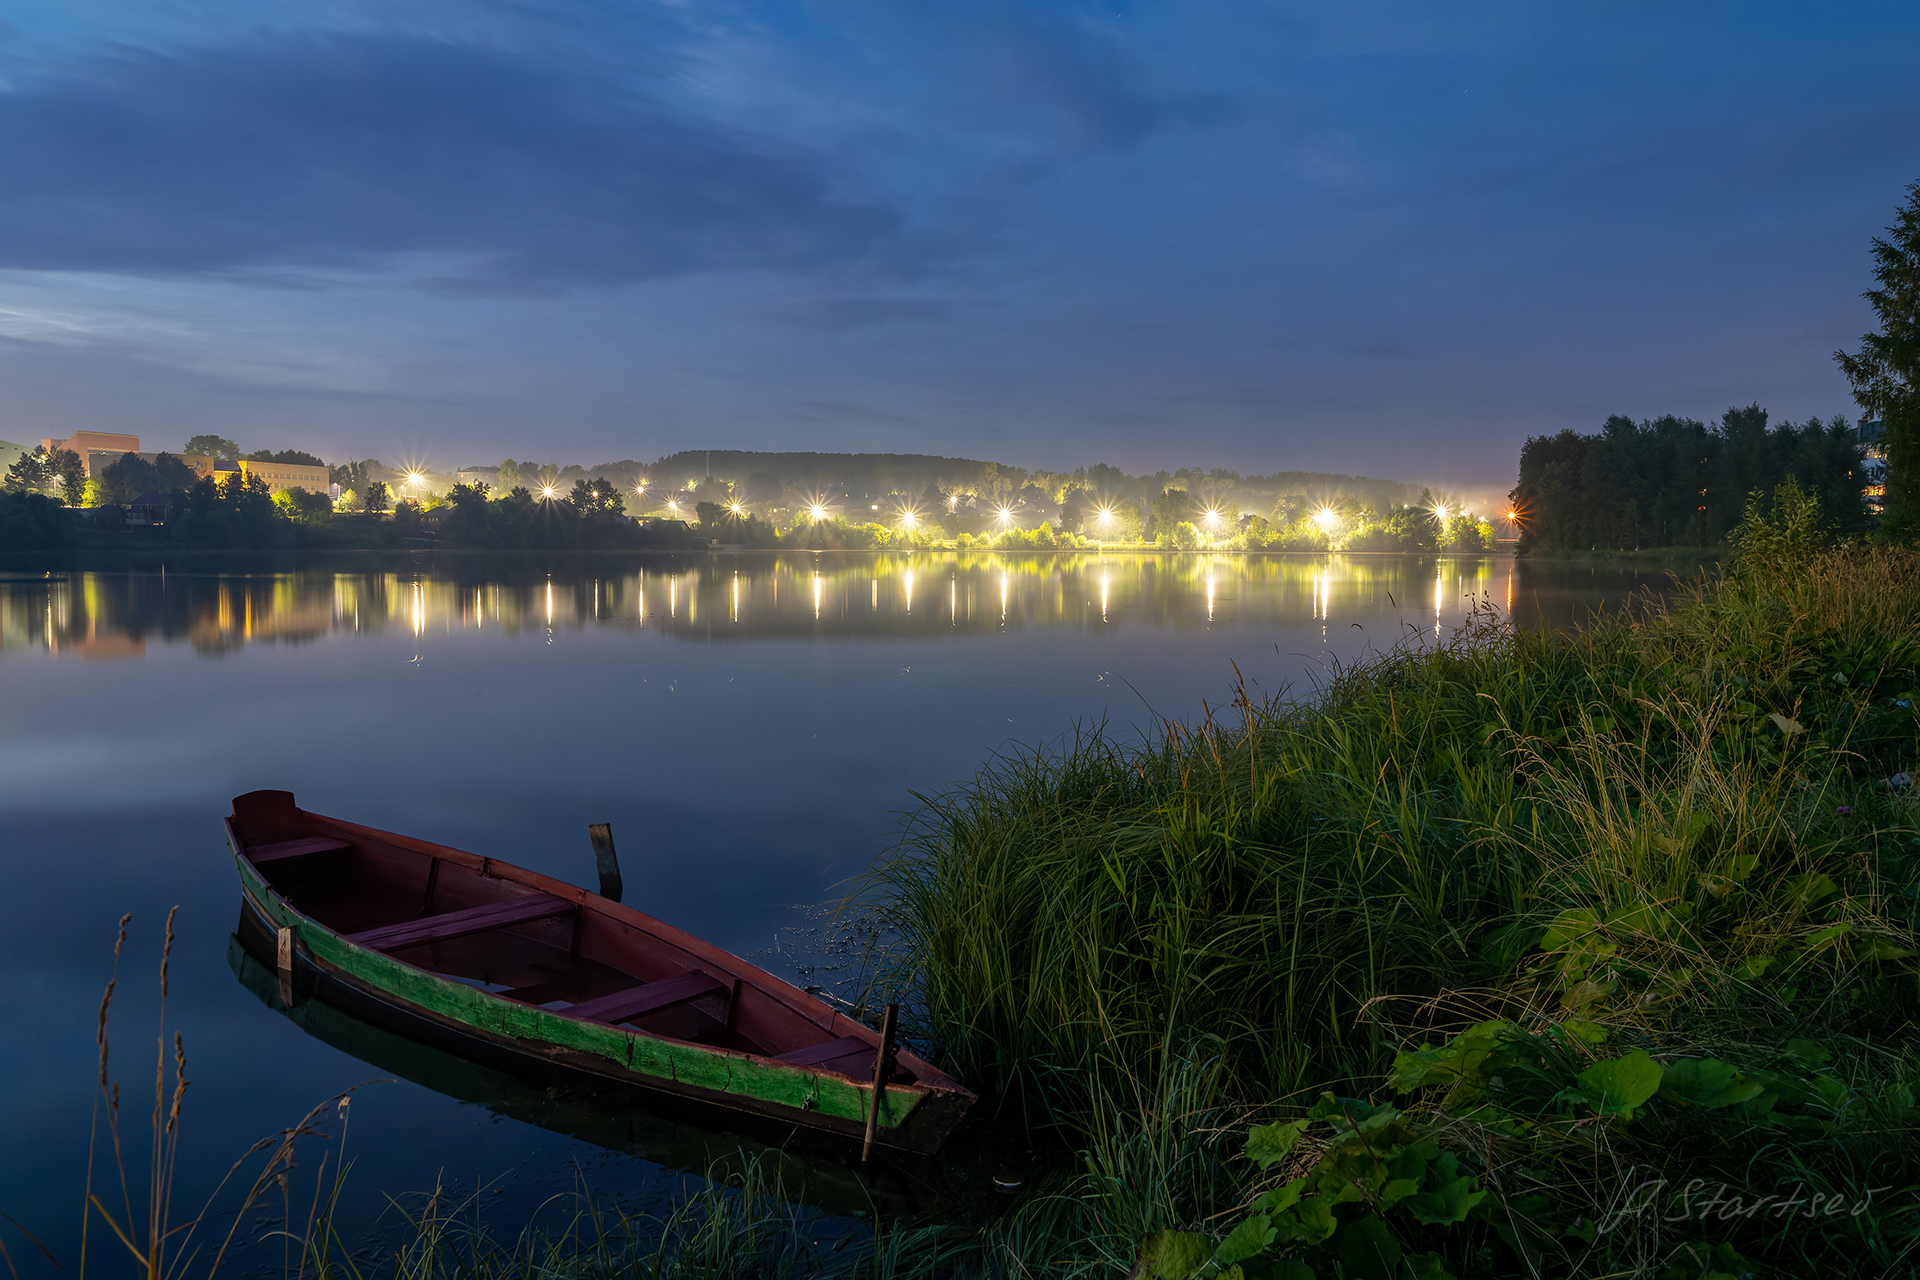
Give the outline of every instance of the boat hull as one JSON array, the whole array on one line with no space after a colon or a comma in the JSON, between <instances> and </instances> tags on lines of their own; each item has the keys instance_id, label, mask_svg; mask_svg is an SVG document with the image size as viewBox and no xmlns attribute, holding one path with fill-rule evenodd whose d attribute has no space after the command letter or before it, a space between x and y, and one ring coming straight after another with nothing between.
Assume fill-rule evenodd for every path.
<instances>
[{"instance_id":1,"label":"boat hull","mask_svg":"<svg viewBox=\"0 0 1920 1280\"><path fill-rule=\"evenodd\" d=\"M245 900L237 937L256 961L284 972L292 1002L317 998L373 1025L535 1084L581 1092L614 1091L709 1128L741 1129L777 1142L802 1133L843 1143L862 1141L873 1085L838 1072L808 1069L733 1048L684 1041L508 1000L351 941L298 909L269 884L229 825L229 836ZM968 1091L917 1082L882 1089L874 1140L877 1147L921 1155L936 1150L973 1102ZM466 859L543 889L568 893L585 909L643 919L581 890L433 845L434 857ZM325 819L331 830L394 842L403 838ZM819 1025L843 1035L853 1024L821 1005ZM769 989L785 985L734 960L733 964ZM796 991L779 998L810 1000ZM680 945L704 945L681 937Z\"/></svg>"},{"instance_id":2,"label":"boat hull","mask_svg":"<svg viewBox=\"0 0 1920 1280\"><path fill-rule=\"evenodd\" d=\"M229 965L246 988L309 1034L344 1052L463 1101L497 1107L503 1094L522 1104L503 1113L616 1151L637 1148L650 1159L703 1173L716 1158L737 1152L733 1135L792 1156L848 1157L852 1148L839 1135L800 1125L777 1110L744 1109L728 1100L708 1100L502 1044L454 1020L427 1015L363 983L299 957L286 988L276 987L277 935L250 901L243 899L238 922L229 944ZM871 1210L876 1191L908 1208L933 1208L952 1189L927 1183L929 1166L917 1149L889 1143L875 1154L899 1185L875 1183L870 1177L822 1191L820 1163L808 1164L809 1202L833 1212ZM334 1023L384 1041L385 1055L373 1054ZM429 1068L389 1060L402 1044ZM467 1065L458 1086L447 1085L448 1059ZM546 1112L562 1112L565 1124L549 1122ZM710 1135L696 1142L680 1126ZM635 1137L636 1125L645 1126L645 1137Z\"/></svg>"}]
</instances>

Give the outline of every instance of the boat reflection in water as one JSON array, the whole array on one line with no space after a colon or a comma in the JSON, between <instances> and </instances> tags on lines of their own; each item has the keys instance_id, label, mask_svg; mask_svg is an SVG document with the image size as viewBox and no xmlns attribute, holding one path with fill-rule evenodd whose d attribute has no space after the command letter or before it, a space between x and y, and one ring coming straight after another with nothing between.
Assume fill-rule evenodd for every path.
<instances>
[{"instance_id":1,"label":"boat reflection in water","mask_svg":"<svg viewBox=\"0 0 1920 1280\"><path fill-rule=\"evenodd\" d=\"M339 635L496 633L547 640L586 628L654 634L688 642L843 638L946 639L1045 627L1105 633L1124 628L1203 631L1222 627L1398 618L1430 635L1458 627L1476 601L1513 611L1522 623L1543 590L1554 599L1617 598L1638 581L1563 581L1568 566L1533 566L1502 556L932 552L906 553L749 553L540 558L448 554L394 557L390 569L369 573L364 556L349 570L315 560L279 569L263 559L250 571L221 571L244 562L198 560L148 569L0 575L0 652L35 649L96 659L141 657L149 644L186 644L211 656L259 643L302 643ZM1646 583L1664 582L1664 571L1647 571Z\"/></svg>"},{"instance_id":2,"label":"boat reflection in water","mask_svg":"<svg viewBox=\"0 0 1920 1280\"><path fill-rule=\"evenodd\" d=\"M862 1170L812 1149L780 1150L745 1136L702 1128L616 1098L535 1087L512 1076L380 1028L316 999L296 999L291 1007L281 1000L278 973L254 957L237 934L229 938L228 963L243 986L265 1005L287 1017L310 1036L377 1069L485 1110L602 1148L696 1176L734 1174L755 1158L776 1171L776 1183L786 1199L832 1213L853 1214L920 1212L951 1208L980 1197L969 1172L978 1157L963 1149L937 1166L882 1159Z\"/></svg>"}]
</instances>

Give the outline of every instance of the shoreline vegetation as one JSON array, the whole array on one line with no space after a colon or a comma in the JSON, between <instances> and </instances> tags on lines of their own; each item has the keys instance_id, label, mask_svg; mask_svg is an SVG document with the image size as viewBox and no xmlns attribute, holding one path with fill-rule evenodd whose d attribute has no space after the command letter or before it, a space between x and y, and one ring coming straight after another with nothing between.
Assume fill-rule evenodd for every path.
<instances>
[{"instance_id":1,"label":"shoreline vegetation","mask_svg":"<svg viewBox=\"0 0 1920 1280\"><path fill-rule=\"evenodd\" d=\"M1331 508L1280 527L1255 514L1208 531L1208 519L1174 521L1163 536L1104 537L1047 525L974 534L927 522L910 527L823 517L781 532L753 517L705 513L701 520L629 519L616 507L580 510L518 491L498 500L456 493L446 506L403 507L390 514L298 512L299 495L284 503L263 492L230 494L208 482L211 497L198 505L182 503L183 514L170 525L132 528L75 520L80 514L41 494L0 494L0 553L78 550L198 550L381 551L435 549L471 551L901 551L934 550L1033 552L1122 551L1144 553L1296 552L1484 554L1513 547L1497 539L1489 522L1470 515L1438 516L1428 509L1380 512L1365 508L1334 515Z\"/></svg>"},{"instance_id":2,"label":"shoreline vegetation","mask_svg":"<svg viewBox=\"0 0 1920 1280\"><path fill-rule=\"evenodd\" d=\"M957 476L928 478L922 489L898 467L868 468L856 484L842 480L828 490L798 487L762 470L742 480L709 477L677 489L650 488L637 463L606 464L565 484L570 468L476 467L451 484L417 472L399 475L371 461L336 468L335 494L272 486L259 474L235 469L198 476L169 454L152 463L130 452L89 479L71 453L19 457L0 486L0 551L157 546L338 550L434 545L483 550L770 549L845 550L981 549L1050 551L1118 544L1184 551L1487 551L1497 540L1492 523L1428 489L1358 477L1297 473L1247 477L1215 469L1131 477L1104 465L1061 475L906 455L893 461L922 472L938 464L961 465ZM862 456L821 455L851 465ZM1312 485L1314 492L1285 492L1288 485ZM629 502L653 514L630 515Z\"/></svg>"},{"instance_id":3,"label":"shoreline vegetation","mask_svg":"<svg viewBox=\"0 0 1920 1280\"><path fill-rule=\"evenodd\" d=\"M293 1245L320 1277L917 1276L1302 1280L1310 1277L1771 1276L1911 1274L1920 1259L1920 759L1920 551L1826 541L1817 501L1788 485L1747 508L1730 567L1567 632L1519 630L1486 612L1438 646L1402 648L1338 670L1306 701L1238 695L1197 724L1164 723L1150 740L1119 741L1097 725L991 763L969 783L919 798L896 849L872 866L849 905L880 922L870 1003L899 999L914 1043L981 1093L981 1116L1027 1129L1047 1148L1018 1200L988 1227L900 1221L839 1233L783 1201L761 1172L719 1176L660 1223L596 1211L583 1191L565 1228L495 1237L480 1219L457 1226L436 1196L374 1265L312 1228Z\"/></svg>"}]
</instances>

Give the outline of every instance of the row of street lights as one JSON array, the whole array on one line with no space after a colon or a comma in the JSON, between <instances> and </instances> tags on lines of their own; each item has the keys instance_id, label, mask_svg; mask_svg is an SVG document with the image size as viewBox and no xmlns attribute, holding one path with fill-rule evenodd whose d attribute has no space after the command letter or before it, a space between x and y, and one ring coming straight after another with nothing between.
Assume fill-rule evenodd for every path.
<instances>
[{"instance_id":1,"label":"row of street lights","mask_svg":"<svg viewBox=\"0 0 1920 1280\"><path fill-rule=\"evenodd\" d=\"M1313 518L1323 531L1330 532L1342 517L1332 507L1322 507ZM1100 507L1095 510L1096 521L1104 528L1111 528L1117 513L1112 507ZM1203 513L1203 522L1210 530L1218 527L1223 514L1218 508L1207 508ZM817 500L808 507L809 517L817 522L829 518L829 509ZM917 511L904 507L900 512L900 525L911 530L917 522ZM425 474L411 470L406 477L405 485L416 490L425 482ZM1431 508L1435 517L1443 522L1455 514L1447 504L1441 503ZM997 507L998 522L1003 526L1011 525L1013 512L1011 507ZM669 497L665 505L676 518L681 512L677 498ZM558 489L552 485L542 485L541 496L547 499L557 497ZM736 517L745 513L745 505L735 500L727 508ZM1509 509L1505 514L1506 523L1517 524L1519 520L1518 510ZM647 484L643 480L635 485L636 498L644 498ZM949 511L957 510L957 495L948 498ZM1466 515L1464 508L1456 514Z\"/></svg>"}]
</instances>

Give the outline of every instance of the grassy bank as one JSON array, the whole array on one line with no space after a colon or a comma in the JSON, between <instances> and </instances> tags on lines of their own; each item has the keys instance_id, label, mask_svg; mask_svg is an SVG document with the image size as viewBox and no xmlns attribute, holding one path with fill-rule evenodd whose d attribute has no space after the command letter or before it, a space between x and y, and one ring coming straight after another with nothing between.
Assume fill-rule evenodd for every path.
<instances>
[{"instance_id":1,"label":"grassy bank","mask_svg":"<svg viewBox=\"0 0 1920 1280\"><path fill-rule=\"evenodd\" d=\"M913 995L928 1047L1004 1109L1059 1128L1090 1168L1067 1192L1087 1234L1069 1253L1124 1268L1149 1236L1167 1248L1162 1273L1379 1274L1690 1274L1776 1268L1778 1274L1904 1274L1920 1236L1916 966L1915 684L1920 682L1920 555L1888 549L1817 550L1786 535L1752 544L1743 570L1566 636L1517 633L1484 616L1437 649L1397 653L1342 671L1307 701L1237 699L1222 713L1135 744L1087 730L1046 750L1000 760L967 785L927 799L868 889L894 916L910 959L892 979ZM1406 1166L1379 1186L1327 1172L1371 1132ZM1745 1208L1799 1180L1848 1210L1816 1219ZM1696 1214L1691 1180L1743 1196L1740 1212ZM1457 1218L1424 1201L1451 1186Z\"/></svg>"}]
</instances>

